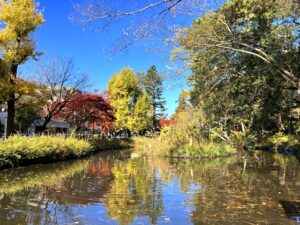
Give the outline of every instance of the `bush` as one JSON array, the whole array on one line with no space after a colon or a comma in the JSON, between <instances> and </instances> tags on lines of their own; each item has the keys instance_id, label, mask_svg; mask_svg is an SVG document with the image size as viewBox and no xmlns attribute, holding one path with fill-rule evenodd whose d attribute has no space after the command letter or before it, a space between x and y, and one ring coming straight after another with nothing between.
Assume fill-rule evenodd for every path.
<instances>
[{"instance_id":1,"label":"bush","mask_svg":"<svg viewBox=\"0 0 300 225\"><path fill-rule=\"evenodd\" d=\"M95 149L98 150L112 150L116 149L129 148L133 147L133 143L132 139L127 138L121 139L114 138L110 139L109 138L105 138L103 139L98 139L92 140L92 144Z\"/></svg>"},{"instance_id":2,"label":"bush","mask_svg":"<svg viewBox=\"0 0 300 225\"><path fill-rule=\"evenodd\" d=\"M198 147L184 146L178 149L178 152L180 156L188 157L203 158L209 158L222 157L232 155L237 153L236 149L229 145L222 143L217 143L219 144L213 143L207 143L209 144L204 144Z\"/></svg>"},{"instance_id":3,"label":"bush","mask_svg":"<svg viewBox=\"0 0 300 225\"><path fill-rule=\"evenodd\" d=\"M270 137L267 139L267 143L271 146L272 146L275 151L282 150L297 148L299 148L299 140L295 137L294 136L285 134L281 132L279 132L274 135Z\"/></svg>"},{"instance_id":4,"label":"bush","mask_svg":"<svg viewBox=\"0 0 300 225\"><path fill-rule=\"evenodd\" d=\"M61 160L69 158L75 158L83 156L88 154L93 150L92 145L88 142L82 140L78 140L74 138L66 138L63 136L36 136L32 137L20 136L13 136L5 140L0 141L0 167L10 165L14 166L19 164L26 163L32 161L37 162L46 160L47 161Z\"/></svg>"},{"instance_id":5,"label":"bush","mask_svg":"<svg viewBox=\"0 0 300 225\"><path fill-rule=\"evenodd\" d=\"M135 145L135 150L138 154L145 155L157 155L179 157L205 158L210 158L228 156L237 153L236 149L229 145L222 143L203 143L195 145L183 144L185 145L178 145L173 142L173 143L168 139L160 137L154 138L139 137L134 139Z\"/></svg>"}]
</instances>

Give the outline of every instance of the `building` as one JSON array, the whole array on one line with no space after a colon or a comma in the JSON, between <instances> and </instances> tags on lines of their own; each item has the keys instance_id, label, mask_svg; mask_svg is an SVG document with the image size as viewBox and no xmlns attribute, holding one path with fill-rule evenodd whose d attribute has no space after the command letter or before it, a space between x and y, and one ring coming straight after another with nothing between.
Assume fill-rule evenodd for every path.
<instances>
[{"instance_id":1,"label":"building","mask_svg":"<svg viewBox=\"0 0 300 225\"><path fill-rule=\"evenodd\" d=\"M51 120L47 125L47 127L50 132L57 133L67 133L67 131L70 126L67 122L65 122L57 120ZM7 112L3 110L3 111L0 112L0 137L6 137L6 130L7 118ZM25 135L33 135L39 132L41 125L43 122L43 118L37 120L25 131L24 132Z\"/></svg>"},{"instance_id":2,"label":"building","mask_svg":"<svg viewBox=\"0 0 300 225\"><path fill-rule=\"evenodd\" d=\"M3 112L1 108L0 115L0 138L3 137L7 136L6 135L6 131L7 117L7 112L4 112L4 109Z\"/></svg>"}]
</instances>

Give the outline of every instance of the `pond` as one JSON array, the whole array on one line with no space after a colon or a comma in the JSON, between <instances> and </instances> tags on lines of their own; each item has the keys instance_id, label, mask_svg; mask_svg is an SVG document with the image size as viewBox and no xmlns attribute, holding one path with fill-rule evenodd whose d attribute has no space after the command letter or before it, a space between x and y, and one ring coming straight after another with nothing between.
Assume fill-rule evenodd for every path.
<instances>
[{"instance_id":1,"label":"pond","mask_svg":"<svg viewBox=\"0 0 300 225\"><path fill-rule=\"evenodd\" d=\"M299 162L296 158L279 155L261 154L239 156L206 161L156 158L132 158L130 151L100 153L89 158L52 164L38 165L0 171L0 225L47 224L86 224L90 225L101 224L217 224L299 224L300 210L300 169Z\"/></svg>"}]
</instances>

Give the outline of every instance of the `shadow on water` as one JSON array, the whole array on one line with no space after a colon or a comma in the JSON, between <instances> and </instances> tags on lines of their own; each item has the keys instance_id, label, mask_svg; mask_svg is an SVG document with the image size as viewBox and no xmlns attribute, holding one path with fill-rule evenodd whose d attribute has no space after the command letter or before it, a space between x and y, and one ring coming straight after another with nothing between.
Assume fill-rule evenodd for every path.
<instances>
[{"instance_id":1,"label":"shadow on water","mask_svg":"<svg viewBox=\"0 0 300 225\"><path fill-rule=\"evenodd\" d=\"M30 224L34 225L47 224L165 224L296 224L299 216L300 188L300 169L298 160L280 155L262 154L258 157L254 156L216 159L207 161L153 158L130 158L130 151L103 152L87 159L41 165L37 165L16 169L4 170L0 172L0 224Z\"/></svg>"}]
</instances>

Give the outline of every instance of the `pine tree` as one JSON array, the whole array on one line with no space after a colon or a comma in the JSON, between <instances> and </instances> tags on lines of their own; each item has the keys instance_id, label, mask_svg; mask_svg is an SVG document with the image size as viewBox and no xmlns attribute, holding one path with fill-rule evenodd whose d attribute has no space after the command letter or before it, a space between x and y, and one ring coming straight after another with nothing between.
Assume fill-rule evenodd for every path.
<instances>
[{"instance_id":1,"label":"pine tree","mask_svg":"<svg viewBox=\"0 0 300 225\"><path fill-rule=\"evenodd\" d=\"M166 102L162 96L163 92L163 80L161 75L157 70L156 66L152 65L148 70L143 80L143 84L146 92L150 98L152 102L153 113L152 120L152 125L155 130L159 126L159 122L165 114L166 109L165 106Z\"/></svg>"}]
</instances>

